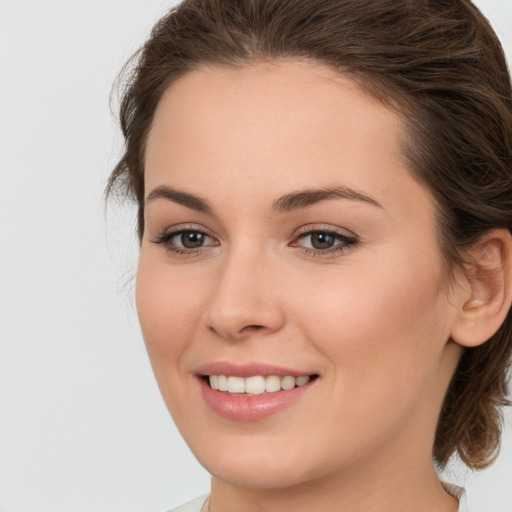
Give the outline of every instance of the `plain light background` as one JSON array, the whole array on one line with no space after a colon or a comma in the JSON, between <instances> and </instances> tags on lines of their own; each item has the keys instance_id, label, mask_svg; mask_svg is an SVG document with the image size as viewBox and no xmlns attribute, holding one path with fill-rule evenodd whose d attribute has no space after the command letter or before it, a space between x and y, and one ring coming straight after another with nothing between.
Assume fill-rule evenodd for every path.
<instances>
[{"instance_id":1,"label":"plain light background","mask_svg":"<svg viewBox=\"0 0 512 512\"><path fill-rule=\"evenodd\" d=\"M168 415L153 378L139 330L132 296L137 254L133 208L110 208L105 217L102 199L106 179L119 154L122 140L109 107L109 91L122 64L147 36L152 25L172 3L156 0L45 0L0 0L0 512L161 512L209 490L209 476L188 451ZM476 474L458 469L447 477L467 486L473 512L512 512L512 415L509 411L502 454L492 469ZM492 21L508 53L512 57L512 0L481 0L477 2Z\"/></svg>"}]
</instances>

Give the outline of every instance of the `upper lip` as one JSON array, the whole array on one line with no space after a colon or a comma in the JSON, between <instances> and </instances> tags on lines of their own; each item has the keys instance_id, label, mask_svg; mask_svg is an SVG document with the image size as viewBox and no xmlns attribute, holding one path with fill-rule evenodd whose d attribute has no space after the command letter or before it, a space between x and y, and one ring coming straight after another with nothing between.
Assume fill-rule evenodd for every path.
<instances>
[{"instance_id":1,"label":"upper lip","mask_svg":"<svg viewBox=\"0 0 512 512\"><path fill-rule=\"evenodd\" d=\"M293 369L277 365L272 365L257 362L242 364L238 364L225 361L218 361L204 364L198 367L195 372L198 376L216 375L239 376L237 377L266 376L275 375L284 377L287 376L297 377L315 374L312 372Z\"/></svg>"}]
</instances>

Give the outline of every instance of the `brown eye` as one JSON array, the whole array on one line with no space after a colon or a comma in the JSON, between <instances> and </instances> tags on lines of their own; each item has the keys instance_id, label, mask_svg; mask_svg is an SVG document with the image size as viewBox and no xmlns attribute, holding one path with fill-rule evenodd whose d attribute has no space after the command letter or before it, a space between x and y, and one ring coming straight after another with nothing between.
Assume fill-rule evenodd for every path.
<instances>
[{"instance_id":1,"label":"brown eye","mask_svg":"<svg viewBox=\"0 0 512 512\"><path fill-rule=\"evenodd\" d=\"M180 245L187 249L193 249L197 248L202 247L205 241L205 234L197 231L184 231L179 235Z\"/></svg>"},{"instance_id":2,"label":"brown eye","mask_svg":"<svg viewBox=\"0 0 512 512\"><path fill-rule=\"evenodd\" d=\"M165 232L156 236L152 242L163 246L170 252L178 255L193 254L200 250L205 249L210 246L218 245L218 242L212 237L200 230L192 229L182 229L171 232Z\"/></svg>"},{"instance_id":3,"label":"brown eye","mask_svg":"<svg viewBox=\"0 0 512 512\"><path fill-rule=\"evenodd\" d=\"M302 233L292 245L299 247L307 254L313 256L333 256L342 253L349 248L357 245L358 241L356 238L331 229L317 230L312 230Z\"/></svg>"},{"instance_id":4,"label":"brown eye","mask_svg":"<svg viewBox=\"0 0 512 512\"><path fill-rule=\"evenodd\" d=\"M324 232L315 232L310 235L311 239L310 243L312 248L319 250L323 250L332 248L336 242L336 238L332 235L328 233Z\"/></svg>"}]
</instances>

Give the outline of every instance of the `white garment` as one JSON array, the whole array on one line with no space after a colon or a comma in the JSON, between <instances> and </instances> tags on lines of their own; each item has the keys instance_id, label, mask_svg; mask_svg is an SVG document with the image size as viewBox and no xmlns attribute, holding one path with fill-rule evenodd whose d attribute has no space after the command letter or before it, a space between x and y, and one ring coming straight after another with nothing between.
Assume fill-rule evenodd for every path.
<instances>
[{"instance_id":1,"label":"white garment","mask_svg":"<svg viewBox=\"0 0 512 512\"><path fill-rule=\"evenodd\" d=\"M204 504L208 499L209 495L204 495L191 501L179 507L169 511L170 512L200 512Z\"/></svg>"},{"instance_id":2,"label":"white garment","mask_svg":"<svg viewBox=\"0 0 512 512\"><path fill-rule=\"evenodd\" d=\"M470 512L467 505L467 501L465 492L463 488L447 482L441 482L445 490L459 501L459 507L458 512Z\"/></svg>"},{"instance_id":3,"label":"white garment","mask_svg":"<svg viewBox=\"0 0 512 512\"><path fill-rule=\"evenodd\" d=\"M463 488L454 485L446 482L441 482L446 491L459 500L459 512L469 512L467 507L466 496ZM208 495L204 495L168 512L201 512L202 507L208 498Z\"/></svg>"}]
</instances>

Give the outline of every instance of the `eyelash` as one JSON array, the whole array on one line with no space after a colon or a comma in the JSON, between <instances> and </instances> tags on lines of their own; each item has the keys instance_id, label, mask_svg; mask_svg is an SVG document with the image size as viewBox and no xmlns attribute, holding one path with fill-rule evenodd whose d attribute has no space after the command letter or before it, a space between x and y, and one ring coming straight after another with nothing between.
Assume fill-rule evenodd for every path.
<instances>
[{"instance_id":1,"label":"eyelash","mask_svg":"<svg viewBox=\"0 0 512 512\"><path fill-rule=\"evenodd\" d=\"M354 236L350 236L342 232L330 227L325 226L321 228L306 228L297 234L290 246L299 248L305 255L315 257L327 257L342 254L348 249L359 245L359 240ZM192 227L179 228L175 230L158 234L151 242L164 246L167 251L177 256L187 257L192 257L198 255L207 247L220 245L211 234L204 230L191 226ZM197 234L211 239L216 242L205 246L203 245L197 248L185 248L173 246L171 242L173 238L177 237L186 233ZM299 246L297 242L315 234L326 235L332 237L335 241L335 245L324 250Z\"/></svg>"},{"instance_id":2,"label":"eyelash","mask_svg":"<svg viewBox=\"0 0 512 512\"><path fill-rule=\"evenodd\" d=\"M191 233L198 234L211 239L215 240L213 236L204 230L192 226L188 227L179 228L175 230L167 232L163 232L155 236L155 237L152 241L153 243L163 245L168 252L178 256L193 256L199 254L205 247L204 245L194 249L190 248L185 248L173 246L171 242L173 238L177 237L186 233ZM218 243L210 244L213 245L218 245Z\"/></svg>"},{"instance_id":3,"label":"eyelash","mask_svg":"<svg viewBox=\"0 0 512 512\"><path fill-rule=\"evenodd\" d=\"M338 254L343 254L345 251L358 245L360 241L354 236L350 236L347 234L331 227L325 226L321 228L306 228L297 235L291 245L293 247L297 247L297 242L315 234L320 234L330 236L336 241L334 246L324 250L311 248L302 247L301 249L304 254L308 256L319 257L325 257L334 256Z\"/></svg>"}]
</instances>

